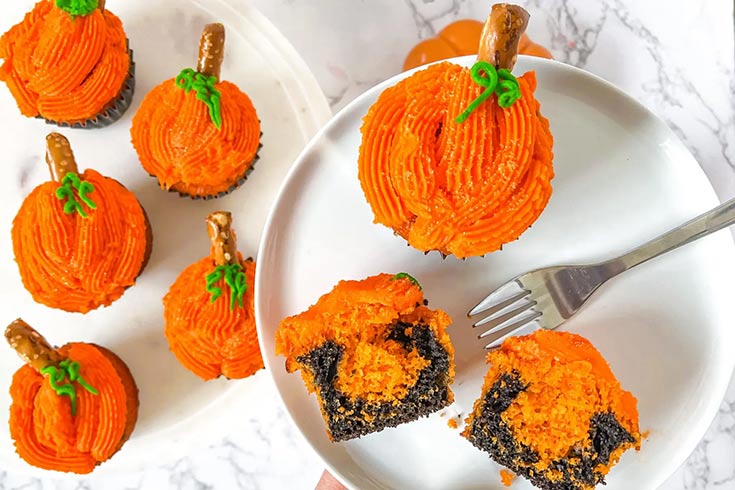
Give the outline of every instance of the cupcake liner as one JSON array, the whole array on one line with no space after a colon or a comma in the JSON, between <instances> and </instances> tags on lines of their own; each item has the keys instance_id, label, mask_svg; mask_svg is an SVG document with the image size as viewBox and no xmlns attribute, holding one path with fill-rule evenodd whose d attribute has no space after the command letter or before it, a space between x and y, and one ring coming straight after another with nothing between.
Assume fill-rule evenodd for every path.
<instances>
[{"instance_id":1,"label":"cupcake liner","mask_svg":"<svg viewBox=\"0 0 735 490\"><path fill-rule=\"evenodd\" d=\"M244 175L239 179L229 188L216 194L208 195L204 196L192 195L179 191L173 188L169 188L167 191L177 193L182 198L186 197L195 200L211 200L225 196L241 186L247 179L255 167L256 162L260 159L259 153L262 148L262 143L259 143L259 145L255 155ZM151 174L152 178L157 176ZM261 133L261 139L262 137L262 131Z\"/></svg>"},{"instance_id":2,"label":"cupcake liner","mask_svg":"<svg viewBox=\"0 0 735 490\"><path fill-rule=\"evenodd\" d=\"M62 121L53 121L37 115L37 118L44 119L47 124L68 128L85 129L89 129L102 128L111 125L122 117L132 103L135 86L135 64L133 54L133 50L128 48L130 60L128 75L118 96L104 111L93 118L82 122L78 122L70 123Z\"/></svg>"}]
</instances>

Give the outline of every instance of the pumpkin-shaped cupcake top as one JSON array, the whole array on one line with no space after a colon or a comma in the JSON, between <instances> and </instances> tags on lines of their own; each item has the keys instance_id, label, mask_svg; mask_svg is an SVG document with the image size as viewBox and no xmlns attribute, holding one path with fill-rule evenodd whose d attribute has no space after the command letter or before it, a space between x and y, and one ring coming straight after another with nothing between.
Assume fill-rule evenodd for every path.
<instances>
[{"instance_id":1,"label":"pumpkin-shaped cupcake top","mask_svg":"<svg viewBox=\"0 0 735 490\"><path fill-rule=\"evenodd\" d=\"M196 71L189 68L185 69L176 77L163 82L147 94L133 119L131 131L132 141L144 169L158 180L162 188L195 198L216 197L225 194L242 183L256 159L261 137L260 122L250 98L234 84L220 79L220 71L224 53L225 30L222 24L209 24L205 28L200 41L199 63Z\"/></svg>"},{"instance_id":2,"label":"pumpkin-shaped cupcake top","mask_svg":"<svg viewBox=\"0 0 735 490\"><path fill-rule=\"evenodd\" d=\"M152 234L145 212L133 194L118 182L89 169L79 174L68 140L60 134L52 133L47 136L47 161L53 179L38 186L27 196L13 221L12 236L14 252L24 286L38 303L67 311L85 313L102 305L108 305L121 296L127 287L132 286L145 265L151 251Z\"/></svg>"},{"instance_id":3,"label":"pumpkin-shaped cupcake top","mask_svg":"<svg viewBox=\"0 0 735 490\"><path fill-rule=\"evenodd\" d=\"M231 379L244 378L253 374L264 366L259 348L254 315L254 289L255 263L250 259L244 260L237 248L235 231L231 228L232 218L229 212L218 211L209 215L207 222L211 243L211 255L187 267L178 277L164 298L165 334L173 353L186 368L204 380L213 379L221 375Z\"/></svg>"},{"instance_id":4,"label":"pumpkin-shaped cupcake top","mask_svg":"<svg viewBox=\"0 0 735 490\"><path fill-rule=\"evenodd\" d=\"M510 72L516 59L519 40L528 20L528 12L517 6L500 4L494 6L482 33L478 62L470 69L446 62L433 65L416 73L384 91L364 118L358 168L362 188L375 216L375 221L391 228L412 246L426 252L434 250L461 258L480 255L497 250L505 243L516 239L537 219L551 195L553 137L534 94L536 79L533 71L516 78Z\"/></svg>"},{"instance_id":5,"label":"pumpkin-shaped cupcake top","mask_svg":"<svg viewBox=\"0 0 735 490\"><path fill-rule=\"evenodd\" d=\"M97 118L113 107L124 90L133 90L126 86L132 70L132 53L128 51L126 36L119 18L104 8L104 0L40 0L24 19L0 38L0 58L5 59L0 69L0 80L5 82L15 99L22 114L31 117L39 116L51 121L68 125L84 124Z\"/></svg>"},{"instance_id":6,"label":"pumpkin-shaped cupcake top","mask_svg":"<svg viewBox=\"0 0 735 490\"><path fill-rule=\"evenodd\" d=\"M7 327L5 334L7 340L27 364L14 374L10 390L12 401L9 424L10 432L19 456L30 464L43 469L83 474L92 472L96 466L112 457L130 437L137 419L138 409L138 391L130 371L121 359L105 348L85 343L71 343L54 350L42 336L22 320L18 319Z\"/></svg>"}]
</instances>

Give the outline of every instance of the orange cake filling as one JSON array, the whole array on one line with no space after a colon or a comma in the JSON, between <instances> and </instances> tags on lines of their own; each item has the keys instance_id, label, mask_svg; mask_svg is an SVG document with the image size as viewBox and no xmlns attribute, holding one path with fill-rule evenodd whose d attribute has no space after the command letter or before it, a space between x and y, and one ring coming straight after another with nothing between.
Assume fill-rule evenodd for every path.
<instances>
[{"instance_id":1,"label":"orange cake filling","mask_svg":"<svg viewBox=\"0 0 735 490\"><path fill-rule=\"evenodd\" d=\"M575 334L540 330L529 336L511 337L503 343L500 349L487 355L491 367L484 382L483 393L487 393L502 373L519 373L521 380L526 387L502 414L502 419L510 429L515 439L539 454L539 460L532 465L540 472L548 471L547 477L554 482L553 462L563 460L580 441L589 441L590 421L594 414L613 412L619 424L636 440L635 447L640 446L640 434L638 424L637 401L631 393L622 389L605 360L589 341ZM608 464L595 467L596 472L606 474L630 444L623 444L610 455ZM474 417L480 415L482 405L480 398L475 407ZM562 479L560 472L556 477Z\"/></svg>"},{"instance_id":2,"label":"orange cake filling","mask_svg":"<svg viewBox=\"0 0 735 490\"><path fill-rule=\"evenodd\" d=\"M12 237L15 256L24 285L37 302L63 310L84 313L101 305L108 305L121 296L127 287L132 286L142 267L148 251L148 229L144 212L133 194L113 179L107 178L89 168L79 177L95 186L90 196L98 208L88 210L86 218L77 213L66 214L63 209L65 203L55 195L60 184L52 181L39 185L27 196L13 222Z\"/></svg>"},{"instance_id":3,"label":"orange cake filling","mask_svg":"<svg viewBox=\"0 0 735 490\"><path fill-rule=\"evenodd\" d=\"M451 322L449 316L441 310L433 311L423 305L424 299L422 290L408 278L398 278L390 274L380 274L360 281L340 281L330 293L323 296L304 313L284 319L276 333L276 354L287 356L286 366L289 372L299 369L297 359L330 341L344 347L343 356L337 368L336 388L351 399L359 398L371 402L397 401L405 397L411 387L415 385L420 373L431 361L420 356L416 350L409 350L386 334L389 328L397 323L427 325L452 358L454 350L445 329ZM301 370L309 391L314 391L313 375L306 370ZM452 365L449 376L451 380L454 374Z\"/></svg>"},{"instance_id":4,"label":"orange cake filling","mask_svg":"<svg viewBox=\"0 0 735 490\"><path fill-rule=\"evenodd\" d=\"M96 465L109 459L120 447L131 431L131 423L137 416L137 405L133 405L130 395L135 389L131 379L121 379L115 360L108 358L105 350L91 344L73 343L60 348L59 353L80 364L82 378L99 392L97 396L77 386L76 393L77 413L73 416L69 397L57 395L47 378L28 365L18 370L13 377L10 392L13 402L10 409L10 431L19 456L30 464L44 469L85 474L92 472Z\"/></svg>"},{"instance_id":5,"label":"orange cake filling","mask_svg":"<svg viewBox=\"0 0 735 490\"><path fill-rule=\"evenodd\" d=\"M260 123L250 98L230 82L223 81L214 85L221 94L221 128L217 128L212 121L207 105L198 99L195 91L186 91L176 86L173 78L155 87L144 99L134 118L131 130L132 140L144 168L148 173L157 177L162 188L175 190L188 195L212 195L226 191L237 184L251 166L258 150L261 132Z\"/></svg>"},{"instance_id":6,"label":"orange cake filling","mask_svg":"<svg viewBox=\"0 0 735 490\"><path fill-rule=\"evenodd\" d=\"M54 6L53 0L41 0L23 19L0 38L0 58L5 59L0 69L0 80L5 82L13 95L22 114L31 117L40 116L53 121L72 123L86 121L102 113L121 92L129 73L130 61L125 33L120 19L110 12L97 9L88 15L72 18L68 13Z\"/></svg>"},{"instance_id":7,"label":"orange cake filling","mask_svg":"<svg viewBox=\"0 0 735 490\"><path fill-rule=\"evenodd\" d=\"M537 219L549 200L551 193L553 139L546 119L542 116L534 94L536 83L535 72L529 72L518 78L521 98L508 108L499 108L494 95L481 105L461 124L454 121L485 89L472 81L469 69L447 62L433 65L416 73L383 92L364 118L358 168L362 189L375 215L375 221L393 229L414 247L422 251L437 250L460 258L488 253L515 239Z\"/></svg>"},{"instance_id":8,"label":"orange cake filling","mask_svg":"<svg viewBox=\"0 0 735 490\"><path fill-rule=\"evenodd\" d=\"M207 257L189 266L181 273L164 298L165 334L172 351L181 363L195 374L205 380L213 379L221 375L231 379L246 378L264 367L259 347L254 314L254 295L255 263L250 260L242 262L248 285L242 299L242 307L236 304L232 308L230 295L225 293L213 303L206 287L206 278L215 268L213 260ZM222 278L217 285L226 291L226 287Z\"/></svg>"}]
</instances>

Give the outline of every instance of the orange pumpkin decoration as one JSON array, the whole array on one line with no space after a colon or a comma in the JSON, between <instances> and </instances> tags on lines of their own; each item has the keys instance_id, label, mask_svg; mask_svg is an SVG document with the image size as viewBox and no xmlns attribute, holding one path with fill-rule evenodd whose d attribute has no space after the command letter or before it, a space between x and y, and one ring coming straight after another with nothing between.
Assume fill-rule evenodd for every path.
<instances>
[{"instance_id":1,"label":"orange pumpkin decoration","mask_svg":"<svg viewBox=\"0 0 735 490\"><path fill-rule=\"evenodd\" d=\"M176 78L165 81L147 94L133 119L131 131L132 141L144 169L158 180L161 188L194 198L209 198L222 196L242 184L257 158L261 135L260 122L250 98L234 84L220 79L220 69L223 58L225 30L222 24L210 24L205 27L200 44L198 71L186 69Z\"/></svg>"},{"instance_id":2,"label":"orange pumpkin decoration","mask_svg":"<svg viewBox=\"0 0 735 490\"><path fill-rule=\"evenodd\" d=\"M509 73L516 59L518 43L528 21L528 13L517 5L494 5L480 39L479 60L471 70L448 62L431 65L384 91L365 115L358 164L358 174L365 196L375 215L375 221L391 228L416 249L426 252L434 250L461 258L480 255L497 250L505 243L517 239L540 215L551 195L553 137L534 94L537 80L533 71L516 78Z\"/></svg>"},{"instance_id":3,"label":"orange pumpkin decoration","mask_svg":"<svg viewBox=\"0 0 735 490\"><path fill-rule=\"evenodd\" d=\"M96 2L73 0L56 3L52 0L40 0L24 19L0 38L0 58L5 60L0 69L0 80L5 82L15 99L22 114L29 117L40 117L59 125L81 127L99 127L108 125L121 117L131 102L134 88L132 52L128 49L126 36L120 19L105 9L103 0Z\"/></svg>"},{"instance_id":4,"label":"orange pumpkin decoration","mask_svg":"<svg viewBox=\"0 0 735 490\"><path fill-rule=\"evenodd\" d=\"M247 377L264 367L258 343L254 312L254 290L255 264L251 259L243 260L237 249L235 232L231 229L232 218L229 212L218 211L209 215L207 219L209 233L212 244L211 255L187 267L176 280L164 298L165 334L173 353L186 368L204 380L213 379L221 375L231 379L238 379Z\"/></svg>"},{"instance_id":5,"label":"orange pumpkin decoration","mask_svg":"<svg viewBox=\"0 0 735 490\"><path fill-rule=\"evenodd\" d=\"M426 64L455 57L476 54L484 24L478 20L464 19L449 24L435 37L424 40L414 46L405 59L403 67L404 71ZM552 59L551 53L543 46L534 42L524 33L521 37L518 48L518 53Z\"/></svg>"},{"instance_id":6,"label":"orange pumpkin decoration","mask_svg":"<svg viewBox=\"0 0 735 490\"><path fill-rule=\"evenodd\" d=\"M519 47L519 53L522 54L550 59L553 59L551 52L546 48L540 44L533 42L528 35L524 33L520 40Z\"/></svg>"},{"instance_id":7,"label":"orange pumpkin decoration","mask_svg":"<svg viewBox=\"0 0 735 490\"><path fill-rule=\"evenodd\" d=\"M91 169L79 174L68 140L60 134L52 133L47 136L47 161L53 179L36 187L25 199L13 222L12 233L13 249L23 283L35 301L53 308L84 313L103 305L107 306L121 296L143 270L151 253L152 232L143 208L132 193L114 179L108 178Z\"/></svg>"},{"instance_id":8,"label":"orange pumpkin decoration","mask_svg":"<svg viewBox=\"0 0 735 490\"><path fill-rule=\"evenodd\" d=\"M9 427L18 455L28 463L43 469L84 474L92 472L96 466L112 457L129 438L137 421L138 409L138 390L130 371L122 360L110 351L97 345L84 343L70 343L56 350L37 332L22 320L18 319L7 327L5 335L10 344L27 364L14 374L10 389L11 401Z\"/></svg>"}]
</instances>

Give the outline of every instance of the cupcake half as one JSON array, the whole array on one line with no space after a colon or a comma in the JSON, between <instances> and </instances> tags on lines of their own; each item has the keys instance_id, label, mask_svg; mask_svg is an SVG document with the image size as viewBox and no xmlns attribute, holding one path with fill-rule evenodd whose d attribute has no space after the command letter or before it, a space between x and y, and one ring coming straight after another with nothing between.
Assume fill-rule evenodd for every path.
<instances>
[{"instance_id":1,"label":"cupcake half","mask_svg":"<svg viewBox=\"0 0 735 490\"><path fill-rule=\"evenodd\" d=\"M138 415L138 390L130 371L122 360L109 350L93 344L74 342L57 349L52 348L42 336L22 320L18 319L7 327L5 333L6 339L26 363L13 376L10 392L12 400L9 423L10 431L18 455L29 464L42 469L83 474L91 473L96 466L110 459L123 446L133 431Z\"/></svg>"},{"instance_id":2,"label":"cupcake half","mask_svg":"<svg viewBox=\"0 0 735 490\"><path fill-rule=\"evenodd\" d=\"M60 134L52 133L47 136L47 158L52 180L38 186L26 197L13 221L12 236L14 254L24 286L38 303L71 312L85 313L100 306L107 306L120 297L135 281L144 268L151 253L152 231L144 210L134 195L116 180L105 177L91 169L79 172L68 140Z\"/></svg>"},{"instance_id":3,"label":"cupcake half","mask_svg":"<svg viewBox=\"0 0 735 490\"><path fill-rule=\"evenodd\" d=\"M341 281L305 312L282 320L276 333L276 354L285 356L287 372L300 371L307 389L316 394L330 439L335 442L355 438L415 420L439 410L453 402L453 395L450 386L454 378L454 350L446 330L451 320L444 311L428 309L420 284L407 273L381 274L358 281Z\"/></svg>"},{"instance_id":4,"label":"cupcake half","mask_svg":"<svg viewBox=\"0 0 735 490\"><path fill-rule=\"evenodd\" d=\"M69 0L65 1L41 0L23 19L0 38L0 59L4 60L0 70L0 80L6 83L22 114L29 117L40 117L53 124L81 128L93 128L107 126L121 117L131 103L134 90L134 61L120 19L104 8L104 0Z\"/></svg>"},{"instance_id":5,"label":"cupcake half","mask_svg":"<svg viewBox=\"0 0 735 490\"><path fill-rule=\"evenodd\" d=\"M223 196L243 183L257 159L261 134L260 122L250 98L234 84L220 79L220 70L224 53L225 30L222 24L210 24L205 27L201 39L197 70L186 68L176 77L163 82L147 94L134 117L131 132L132 141L145 171L158 179L161 188L197 199Z\"/></svg>"},{"instance_id":6,"label":"cupcake half","mask_svg":"<svg viewBox=\"0 0 735 490\"><path fill-rule=\"evenodd\" d=\"M475 403L463 434L473 445L489 454L492 459L531 481L537 487L544 490L591 490L599 484L604 486L604 477L627 449L640 447L641 437L638 424L637 401L630 392L623 390L605 360L589 341L578 335L559 331L540 330L531 335L508 338L498 350L488 354L487 361L490 367L485 379L481 396Z\"/></svg>"}]
</instances>

